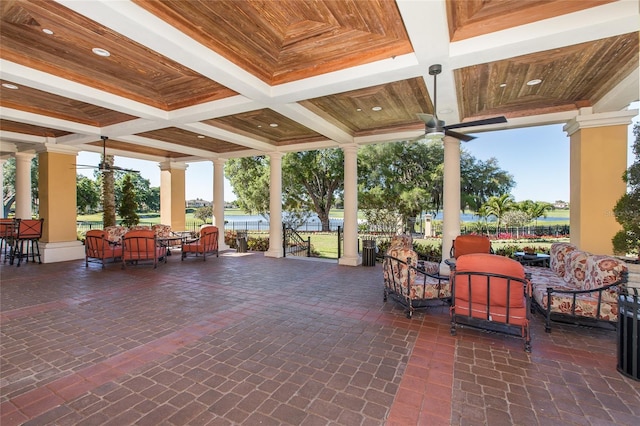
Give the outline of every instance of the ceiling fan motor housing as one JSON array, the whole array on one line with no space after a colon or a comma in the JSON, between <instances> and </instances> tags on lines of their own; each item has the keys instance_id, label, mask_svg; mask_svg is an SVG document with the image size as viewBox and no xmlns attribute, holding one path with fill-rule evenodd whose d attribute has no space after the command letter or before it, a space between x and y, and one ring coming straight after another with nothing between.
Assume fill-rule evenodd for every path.
<instances>
[{"instance_id":1,"label":"ceiling fan motor housing","mask_svg":"<svg viewBox=\"0 0 640 426\"><path fill-rule=\"evenodd\" d=\"M434 64L430 66L429 67L429 75L437 75L441 73L442 69L442 65L440 64Z\"/></svg>"}]
</instances>

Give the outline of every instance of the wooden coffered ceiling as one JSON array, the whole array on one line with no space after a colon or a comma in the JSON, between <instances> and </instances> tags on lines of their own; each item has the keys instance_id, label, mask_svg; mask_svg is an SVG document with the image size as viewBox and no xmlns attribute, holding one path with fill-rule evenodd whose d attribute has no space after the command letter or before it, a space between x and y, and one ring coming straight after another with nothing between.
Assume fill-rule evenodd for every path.
<instances>
[{"instance_id":1,"label":"wooden coffered ceiling","mask_svg":"<svg viewBox=\"0 0 640 426\"><path fill-rule=\"evenodd\" d=\"M566 122L577 115L578 108L591 107L596 112L618 111L638 99L639 10L636 0L539 0L332 0L226 1L182 0L150 1L4 0L0 5L0 156L23 150L37 150L43 143L75 146L79 150L100 152L99 135L109 136L108 151L113 154L157 161L192 161L357 144L404 140L417 137L425 131L416 113L434 113L433 82L427 68L434 63L442 64L443 72L438 78L438 117L451 124L504 114L509 123L463 130L471 132ZM96 48L110 52L106 57L91 53ZM537 85L526 85L535 78L543 81Z\"/></svg>"}]
</instances>

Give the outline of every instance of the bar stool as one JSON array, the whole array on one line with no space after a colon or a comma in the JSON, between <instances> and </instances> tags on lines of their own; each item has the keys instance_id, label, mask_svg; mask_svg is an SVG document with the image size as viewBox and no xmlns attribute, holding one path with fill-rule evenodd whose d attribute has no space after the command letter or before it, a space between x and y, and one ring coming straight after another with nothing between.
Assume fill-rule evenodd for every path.
<instances>
[{"instance_id":1,"label":"bar stool","mask_svg":"<svg viewBox=\"0 0 640 426\"><path fill-rule=\"evenodd\" d=\"M10 258L10 264L12 265L16 256L18 257L18 262L17 267L19 267L23 257L25 257L27 263L29 258L29 251L31 251L32 260L35 264L35 257L37 253L38 263L42 263L41 261L38 242L42 235L42 227L44 219L16 219L16 225L17 231L13 247ZM25 249L25 242L26 244L26 252Z\"/></svg>"},{"instance_id":2,"label":"bar stool","mask_svg":"<svg viewBox=\"0 0 640 426\"><path fill-rule=\"evenodd\" d=\"M11 249L16 233L17 228L16 228L14 219L0 218L0 252L3 256L5 263L10 256Z\"/></svg>"}]
</instances>

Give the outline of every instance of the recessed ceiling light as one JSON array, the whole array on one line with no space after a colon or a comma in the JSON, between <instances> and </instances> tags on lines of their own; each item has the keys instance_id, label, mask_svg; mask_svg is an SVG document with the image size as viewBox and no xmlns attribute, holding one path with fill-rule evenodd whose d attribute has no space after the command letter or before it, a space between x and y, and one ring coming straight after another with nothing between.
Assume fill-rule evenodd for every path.
<instances>
[{"instance_id":1,"label":"recessed ceiling light","mask_svg":"<svg viewBox=\"0 0 640 426\"><path fill-rule=\"evenodd\" d=\"M382 110L382 107L378 106L375 106L371 108L373 112L374 111L378 111Z\"/></svg>"},{"instance_id":2,"label":"recessed ceiling light","mask_svg":"<svg viewBox=\"0 0 640 426\"><path fill-rule=\"evenodd\" d=\"M51 30L47 28L43 28L42 31L43 32L46 34L51 35L55 33Z\"/></svg>"},{"instance_id":3,"label":"recessed ceiling light","mask_svg":"<svg viewBox=\"0 0 640 426\"><path fill-rule=\"evenodd\" d=\"M502 83L498 86L502 88L507 86L507 84L506 83Z\"/></svg>"},{"instance_id":4,"label":"recessed ceiling light","mask_svg":"<svg viewBox=\"0 0 640 426\"><path fill-rule=\"evenodd\" d=\"M276 123L271 123L270 126L271 127L276 128L274 127L278 127L278 124Z\"/></svg>"},{"instance_id":5,"label":"recessed ceiling light","mask_svg":"<svg viewBox=\"0 0 640 426\"><path fill-rule=\"evenodd\" d=\"M357 108L356 110L357 112L361 112L363 110L361 108Z\"/></svg>"},{"instance_id":6,"label":"recessed ceiling light","mask_svg":"<svg viewBox=\"0 0 640 426\"><path fill-rule=\"evenodd\" d=\"M99 56L106 57L110 56L110 52L105 49L99 48L93 48L92 51L95 54Z\"/></svg>"},{"instance_id":7,"label":"recessed ceiling light","mask_svg":"<svg viewBox=\"0 0 640 426\"><path fill-rule=\"evenodd\" d=\"M197 138L203 139L206 137L203 135L198 135Z\"/></svg>"},{"instance_id":8,"label":"recessed ceiling light","mask_svg":"<svg viewBox=\"0 0 640 426\"><path fill-rule=\"evenodd\" d=\"M19 89L19 86L15 85L16 84L7 83L3 83L2 86L8 89L16 90Z\"/></svg>"},{"instance_id":9,"label":"recessed ceiling light","mask_svg":"<svg viewBox=\"0 0 640 426\"><path fill-rule=\"evenodd\" d=\"M543 81L540 79L533 79L525 83L529 86L532 86L540 84Z\"/></svg>"}]
</instances>

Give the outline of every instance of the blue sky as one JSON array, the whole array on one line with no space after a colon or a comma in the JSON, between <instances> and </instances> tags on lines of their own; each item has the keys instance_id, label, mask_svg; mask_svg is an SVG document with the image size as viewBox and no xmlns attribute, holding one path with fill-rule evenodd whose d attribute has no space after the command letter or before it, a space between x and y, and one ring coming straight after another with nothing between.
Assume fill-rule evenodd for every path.
<instances>
[{"instance_id":1,"label":"blue sky","mask_svg":"<svg viewBox=\"0 0 640 426\"><path fill-rule=\"evenodd\" d=\"M480 160L487 160L493 156L497 159L500 168L510 173L514 178L516 185L512 192L516 201L530 200L553 202L557 200L569 201L569 138L562 129L563 124L480 133L476 134L478 138L467 143L462 142L462 147ZM186 171L186 199L200 198L211 201L213 197L213 166L210 161L190 163ZM152 186L160 186L160 170L158 164L154 162L116 157L115 164L119 166L139 170L144 178L149 179ZM100 154L83 152L78 155L77 163L95 165L99 162ZM225 201L232 201L236 198L227 179L225 179ZM628 149L628 165L633 162L632 146L632 124L629 128ZM79 170L79 172L91 177L93 170ZM640 116L635 116L634 123L638 122Z\"/></svg>"}]
</instances>

